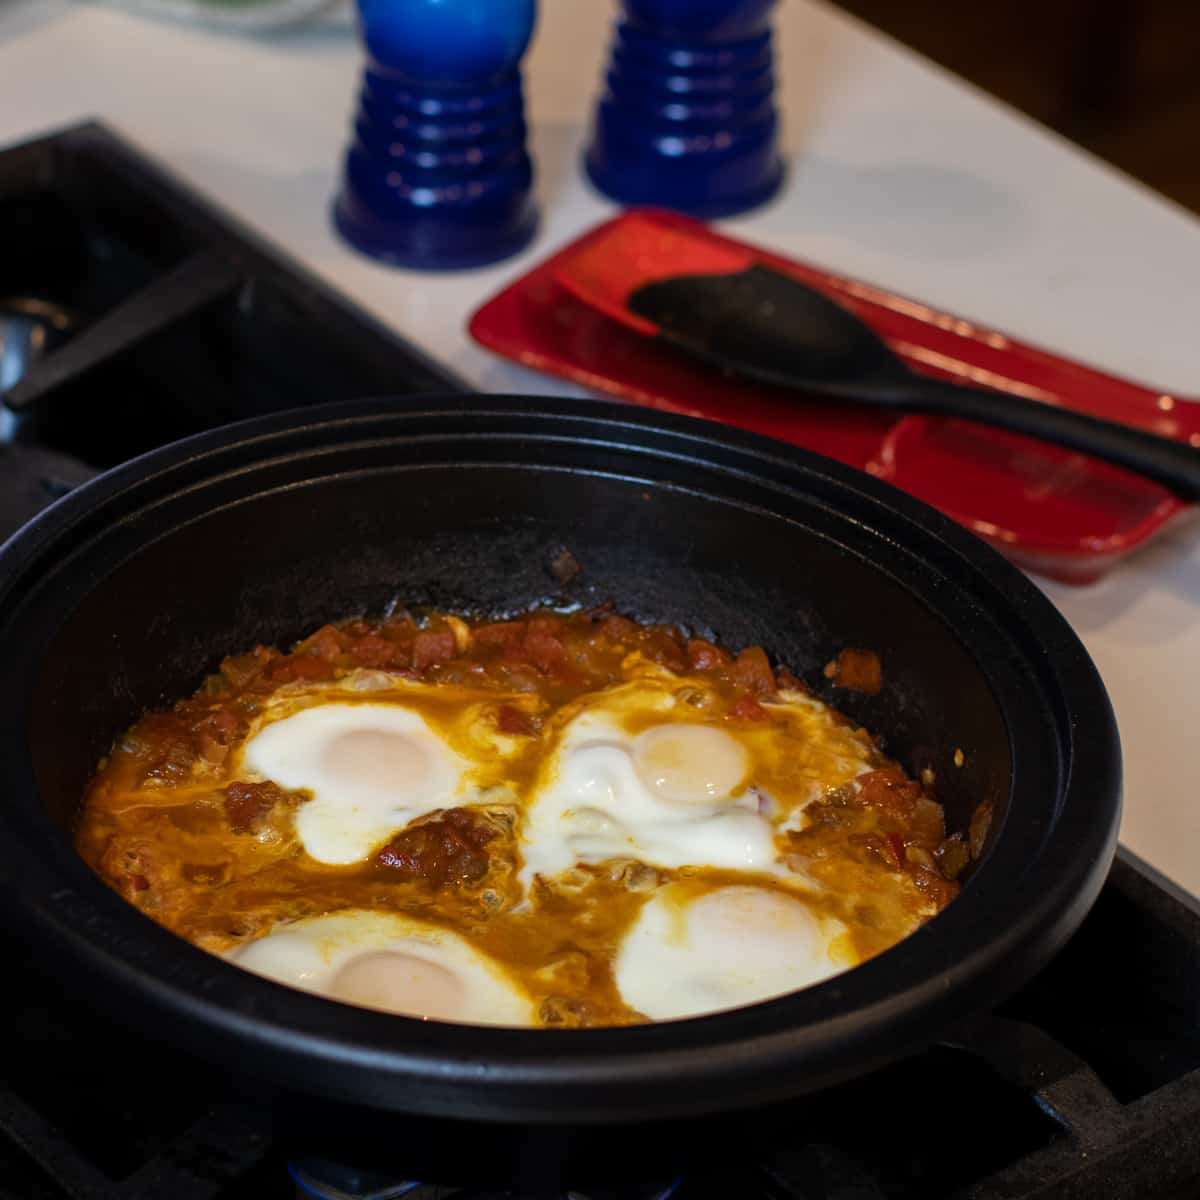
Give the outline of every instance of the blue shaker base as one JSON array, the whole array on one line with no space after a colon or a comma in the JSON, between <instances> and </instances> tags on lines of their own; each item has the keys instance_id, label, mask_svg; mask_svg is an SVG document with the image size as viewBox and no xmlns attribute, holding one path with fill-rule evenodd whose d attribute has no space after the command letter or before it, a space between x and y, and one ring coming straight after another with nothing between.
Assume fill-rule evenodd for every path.
<instances>
[{"instance_id":1,"label":"blue shaker base","mask_svg":"<svg viewBox=\"0 0 1200 1200\"><path fill-rule=\"evenodd\" d=\"M538 229L538 212L532 203L505 227L489 226L476 231L465 229L458 218L429 216L395 225L375 221L355 210L356 206L343 194L337 197L332 207L332 220L339 234L351 247L374 260L394 266L430 271L454 271L486 266L517 254L531 242Z\"/></svg>"},{"instance_id":2,"label":"blue shaker base","mask_svg":"<svg viewBox=\"0 0 1200 1200\"><path fill-rule=\"evenodd\" d=\"M755 186L731 196L708 196L699 188L676 188L664 185L664 181L637 177L628 171L606 172L596 166L590 152L585 152L582 162L585 174L592 186L605 196L626 207L650 206L671 209L700 220L711 220L741 214L763 206L774 198L787 178L782 159L777 159L772 167Z\"/></svg>"}]
</instances>

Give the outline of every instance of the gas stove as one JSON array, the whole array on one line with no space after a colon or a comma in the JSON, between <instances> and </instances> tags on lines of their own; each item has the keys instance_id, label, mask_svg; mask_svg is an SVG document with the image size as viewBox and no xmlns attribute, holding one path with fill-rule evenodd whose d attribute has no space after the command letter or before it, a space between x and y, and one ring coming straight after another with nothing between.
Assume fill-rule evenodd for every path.
<instances>
[{"instance_id":1,"label":"gas stove","mask_svg":"<svg viewBox=\"0 0 1200 1200\"><path fill-rule=\"evenodd\" d=\"M946 1033L943 1042L771 1120L772 1134L753 1155L677 1171L640 1170L635 1178L597 1186L573 1179L532 1194L501 1178L484 1188L406 1178L402 1145L386 1175L324 1160L309 1146L288 1144L269 1112L248 1106L237 1083L89 1007L70 980L45 975L16 944L0 938L0 1200L367 1200L887 1200L1182 1197L1200 1196L1200 904L1123 851L1091 916L1049 969L994 1011ZM350 396L459 391L458 380L165 175L98 125L86 125L0 154L0 332L0 390L10 402L0 413L0 538L90 475L163 442L238 418Z\"/></svg>"},{"instance_id":2,"label":"gas stove","mask_svg":"<svg viewBox=\"0 0 1200 1200\"><path fill-rule=\"evenodd\" d=\"M0 995L6 1051L0 1064L0 1200L347 1200L918 1200L1046 1200L1051 1197L1180 1200L1200 1193L1200 905L1123 850L1090 917L1051 966L996 1011L949 1032L941 1044L823 1095L795 1113L751 1160L700 1166L688 1174L592 1186L571 1180L556 1191L522 1192L499 1180L488 1189L403 1179L403 1147L396 1147L397 1172L385 1175L323 1160L282 1140L269 1113L244 1107L236 1082L90 1010L68 981L13 967L13 949L1 942L9 984Z\"/></svg>"}]
</instances>

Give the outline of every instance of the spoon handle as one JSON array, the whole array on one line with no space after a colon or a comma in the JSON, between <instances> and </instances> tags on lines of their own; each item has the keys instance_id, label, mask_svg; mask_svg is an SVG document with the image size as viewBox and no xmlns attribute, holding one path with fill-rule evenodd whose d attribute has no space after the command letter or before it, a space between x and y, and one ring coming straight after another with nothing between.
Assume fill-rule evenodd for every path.
<instances>
[{"instance_id":1,"label":"spoon handle","mask_svg":"<svg viewBox=\"0 0 1200 1200\"><path fill-rule=\"evenodd\" d=\"M928 413L974 421L1057 444L1126 468L1169 488L1188 500L1200 500L1200 450L1185 442L1177 441L1067 408L1008 394L931 378L915 377L897 387L897 393L888 401Z\"/></svg>"}]
</instances>

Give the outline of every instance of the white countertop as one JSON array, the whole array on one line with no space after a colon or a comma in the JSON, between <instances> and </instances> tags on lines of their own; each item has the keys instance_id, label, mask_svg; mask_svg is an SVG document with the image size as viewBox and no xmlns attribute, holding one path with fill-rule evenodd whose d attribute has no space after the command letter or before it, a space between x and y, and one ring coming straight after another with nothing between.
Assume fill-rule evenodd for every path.
<instances>
[{"instance_id":1,"label":"white countertop","mask_svg":"<svg viewBox=\"0 0 1200 1200\"><path fill-rule=\"evenodd\" d=\"M832 8L809 0L784 0L777 17L786 149L794 165L785 192L765 210L726 224L735 234L900 291L1041 345L1181 395L1200 397L1200 221ZM481 389L571 394L571 387L493 358L466 339L464 319L486 295L614 208L583 181L577 162L605 54L612 5L604 0L543 0L536 41L525 63L543 228L526 254L491 269L434 277L383 268L356 256L336 239L328 223L361 57L348 20L261 40L141 19L120 10L58 0L0 0L0 146L88 117L100 117ZM1110 690L1120 724L1126 758L1124 843L1193 892L1200 887L1200 704L1200 527L1181 527L1105 581L1086 589L1044 585L1092 652Z\"/></svg>"}]
</instances>

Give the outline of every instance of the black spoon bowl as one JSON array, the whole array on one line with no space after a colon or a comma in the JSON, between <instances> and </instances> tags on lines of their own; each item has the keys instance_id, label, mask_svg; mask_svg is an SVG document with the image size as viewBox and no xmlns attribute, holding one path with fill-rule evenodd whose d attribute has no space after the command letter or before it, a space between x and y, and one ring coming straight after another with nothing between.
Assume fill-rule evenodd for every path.
<instances>
[{"instance_id":1,"label":"black spoon bowl","mask_svg":"<svg viewBox=\"0 0 1200 1200\"><path fill-rule=\"evenodd\" d=\"M734 273L682 276L652 282L635 289L624 303L630 313L654 324L662 341L727 372L777 386L820 393L860 404L966 419L1051 442L1124 467L1169 488L1188 500L1200 499L1200 451L1188 444L1074 410L983 388L926 377L912 372L864 321L818 291L766 266L754 265Z\"/></svg>"}]
</instances>

